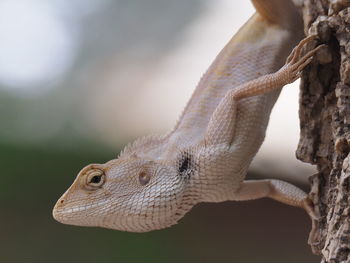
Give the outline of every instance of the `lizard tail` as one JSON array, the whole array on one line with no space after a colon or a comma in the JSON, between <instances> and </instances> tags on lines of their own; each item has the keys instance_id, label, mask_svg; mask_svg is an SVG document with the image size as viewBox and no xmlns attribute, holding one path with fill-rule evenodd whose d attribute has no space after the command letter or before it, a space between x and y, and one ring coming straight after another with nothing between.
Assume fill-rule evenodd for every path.
<instances>
[{"instance_id":1,"label":"lizard tail","mask_svg":"<svg viewBox=\"0 0 350 263\"><path fill-rule=\"evenodd\" d=\"M302 31L303 26L303 22L301 14L300 5L300 0L293 0L297 2L294 2L291 0L252 0L253 5L254 5L257 12L262 18L273 24L277 24L289 30L296 31Z\"/></svg>"}]
</instances>

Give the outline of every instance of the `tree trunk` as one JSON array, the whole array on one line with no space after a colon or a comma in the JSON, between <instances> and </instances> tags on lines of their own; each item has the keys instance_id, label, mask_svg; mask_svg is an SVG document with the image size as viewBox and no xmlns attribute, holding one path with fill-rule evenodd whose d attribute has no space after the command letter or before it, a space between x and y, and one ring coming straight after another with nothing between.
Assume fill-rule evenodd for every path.
<instances>
[{"instance_id":1,"label":"tree trunk","mask_svg":"<svg viewBox=\"0 0 350 263\"><path fill-rule=\"evenodd\" d=\"M320 214L320 219L315 225L309 241L314 253L321 254L323 262L350 262L350 136L350 0L305 0L303 6L303 15L306 33L319 35L319 43L326 43L328 47L320 50L316 57L303 74L301 84L300 107L299 113L301 130L299 143L297 151L297 158L305 162L317 165L318 173L311 177L311 188L310 197L314 203L316 212Z\"/></svg>"}]
</instances>

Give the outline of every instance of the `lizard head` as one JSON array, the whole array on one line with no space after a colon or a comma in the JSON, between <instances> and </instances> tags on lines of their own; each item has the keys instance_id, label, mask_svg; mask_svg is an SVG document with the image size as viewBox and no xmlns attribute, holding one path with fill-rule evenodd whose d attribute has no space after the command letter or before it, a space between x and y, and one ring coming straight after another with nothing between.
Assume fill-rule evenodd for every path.
<instances>
[{"instance_id":1,"label":"lizard head","mask_svg":"<svg viewBox=\"0 0 350 263\"><path fill-rule=\"evenodd\" d=\"M53 212L54 218L61 223L84 226L95 226L134 232L145 232L170 226L177 223L193 205L188 202L186 197L187 179L179 173L179 162L169 163L142 159L135 156L131 158L121 158L110 161L105 164L91 164L82 169L71 186L56 203Z\"/></svg>"}]
</instances>

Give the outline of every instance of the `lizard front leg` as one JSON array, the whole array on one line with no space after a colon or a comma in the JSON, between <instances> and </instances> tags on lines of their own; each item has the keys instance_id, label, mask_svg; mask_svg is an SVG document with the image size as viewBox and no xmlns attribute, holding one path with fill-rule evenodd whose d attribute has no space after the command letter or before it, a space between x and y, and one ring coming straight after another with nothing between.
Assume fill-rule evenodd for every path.
<instances>
[{"instance_id":1,"label":"lizard front leg","mask_svg":"<svg viewBox=\"0 0 350 263\"><path fill-rule=\"evenodd\" d=\"M227 93L214 112L209 122L204 139L205 145L213 145L224 144L231 145L234 138L234 132L236 119L237 103L240 99L259 95L267 93L280 88L287 84L294 82L298 78L300 77L301 72L311 61L314 55L323 45L316 47L300 58L301 49L309 42L316 38L313 35L302 40L293 50L287 60L285 65L278 71L274 73L262 76L256 79L250 81L231 90Z\"/></svg>"},{"instance_id":2,"label":"lizard front leg","mask_svg":"<svg viewBox=\"0 0 350 263\"><path fill-rule=\"evenodd\" d=\"M312 204L307 197L307 195L304 191L297 187L289 183L280 180L272 179L268 179L264 180L247 180L243 181L237 191L232 194L231 200L236 201L240 201L258 199L267 197L275 200L289 205L303 208L307 211L311 218L317 219Z\"/></svg>"}]
</instances>

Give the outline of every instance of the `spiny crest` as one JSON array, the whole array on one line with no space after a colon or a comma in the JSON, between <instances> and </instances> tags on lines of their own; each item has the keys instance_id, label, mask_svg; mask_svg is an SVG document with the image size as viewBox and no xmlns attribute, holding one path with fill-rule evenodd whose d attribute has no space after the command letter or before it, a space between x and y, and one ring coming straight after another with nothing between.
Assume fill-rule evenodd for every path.
<instances>
[{"instance_id":1,"label":"spiny crest","mask_svg":"<svg viewBox=\"0 0 350 263\"><path fill-rule=\"evenodd\" d=\"M139 138L132 142L126 145L126 146L120 153L118 157L119 158L134 155L132 154L137 154L137 152L144 152L148 150L152 147L152 148L162 142L165 138L165 136L161 135L148 135Z\"/></svg>"}]
</instances>

